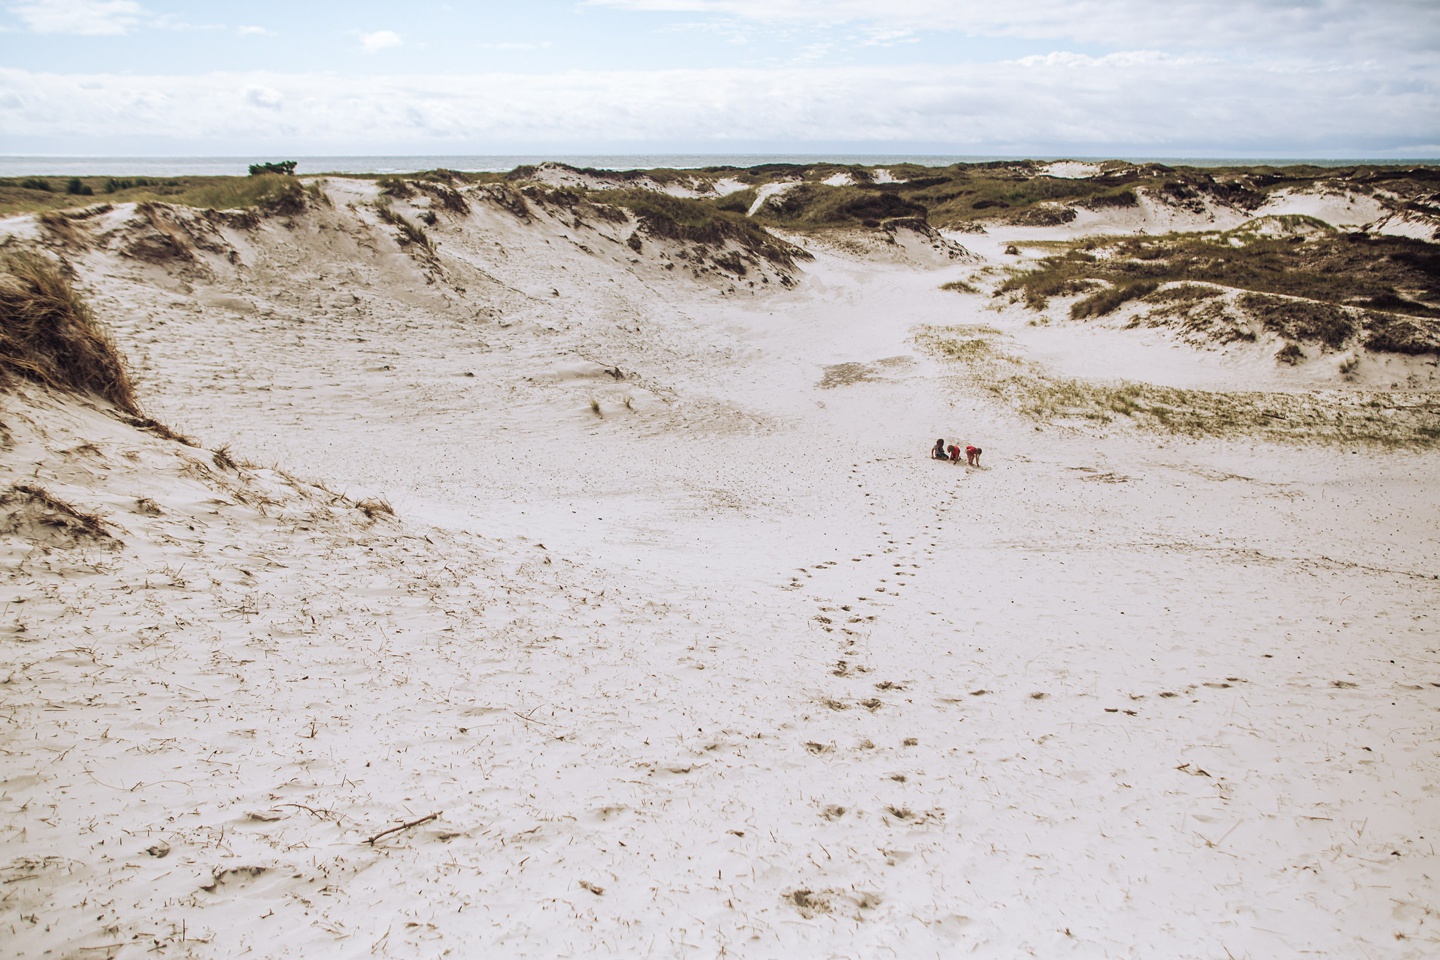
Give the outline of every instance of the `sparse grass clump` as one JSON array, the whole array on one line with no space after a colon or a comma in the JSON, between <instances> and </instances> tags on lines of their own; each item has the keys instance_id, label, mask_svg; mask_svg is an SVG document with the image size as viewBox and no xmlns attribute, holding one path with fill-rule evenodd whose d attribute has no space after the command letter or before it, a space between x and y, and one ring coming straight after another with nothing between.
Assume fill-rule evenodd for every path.
<instances>
[{"instance_id":1,"label":"sparse grass clump","mask_svg":"<svg viewBox=\"0 0 1440 960\"><path fill-rule=\"evenodd\" d=\"M413 245L430 254L434 254L434 247L429 237L422 228L411 223L398 213L387 203L377 204L377 213L382 221L396 227L399 232L398 242L403 246Z\"/></svg>"},{"instance_id":2,"label":"sparse grass clump","mask_svg":"<svg viewBox=\"0 0 1440 960\"><path fill-rule=\"evenodd\" d=\"M1307 300L1298 300L1245 292L1236 302L1252 317L1256 319L1267 329L1276 333L1289 342L1304 341L1319 342L1334 350L1341 349L1356 331L1358 325L1350 312L1334 304Z\"/></svg>"},{"instance_id":3,"label":"sparse grass clump","mask_svg":"<svg viewBox=\"0 0 1440 960\"><path fill-rule=\"evenodd\" d=\"M80 510L37 484L15 484L0 494L0 535L19 535L31 540L46 541L62 546L74 546L87 543L114 546L119 543L108 531L103 520L98 515Z\"/></svg>"},{"instance_id":4,"label":"sparse grass clump","mask_svg":"<svg viewBox=\"0 0 1440 960\"><path fill-rule=\"evenodd\" d=\"M1440 325L1411 318L1365 312L1365 348L1375 351L1411 355L1440 355Z\"/></svg>"},{"instance_id":5,"label":"sparse grass clump","mask_svg":"<svg viewBox=\"0 0 1440 960\"><path fill-rule=\"evenodd\" d=\"M415 192L413 187L403 178L391 176L384 176L376 180L382 195L398 199L405 199L414 196Z\"/></svg>"},{"instance_id":6,"label":"sparse grass clump","mask_svg":"<svg viewBox=\"0 0 1440 960\"><path fill-rule=\"evenodd\" d=\"M139 408L125 364L110 335L54 263L30 252L8 251L0 255L0 377L19 376L54 389L95 395L131 416L139 416Z\"/></svg>"},{"instance_id":7,"label":"sparse grass clump","mask_svg":"<svg viewBox=\"0 0 1440 960\"><path fill-rule=\"evenodd\" d=\"M963 280L954 280L941 285L940 289L942 290L960 293L976 294L981 292L975 285Z\"/></svg>"},{"instance_id":8,"label":"sparse grass clump","mask_svg":"<svg viewBox=\"0 0 1440 960\"><path fill-rule=\"evenodd\" d=\"M470 212L469 205L463 196L456 190L444 183L422 180L415 184L418 188L427 194L444 210L463 216Z\"/></svg>"},{"instance_id":9,"label":"sparse grass clump","mask_svg":"<svg viewBox=\"0 0 1440 960\"><path fill-rule=\"evenodd\" d=\"M825 227L862 225L877 226L881 220L899 218L927 219L928 209L922 204L903 197L898 191L870 189L858 186L833 186L816 183L802 183L767 201L756 216L790 227Z\"/></svg>"},{"instance_id":10,"label":"sparse grass clump","mask_svg":"<svg viewBox=\"0 0 1440 960\"><path fill-rule=\"evenodd\" d=\"M1125 303L1145 297L1154 292L1159 285L1157 281L1139 281L1110 287L1096 292L1072 304L1070 312L1071 319L1083 319L1108 315Z\"/></svg>"},{"instance_id":11,"label":"sparse grass clump","mask_svg":"<svg viewBox=\"0 0 1440 960\"><path fill-rule=\"evenodd\" d=\"M125 419L131 426L141 429L167 440L191 447L198 447L199 443L195 439L180 433L162 422L149 417L136 416Z\"/></svg>"},{"instance_id":12,"label":"sparse grass clump","mask_svg":"<svg viewBox=\"0 0 1440 960\"><path fill-rule=\"evenodd\" d=\"M588 195L596 202L630 210L649 236L713 247L731 242L779 266L792 267L796 259L811 259L809 253L776 237L742 214L720 208L715 201L681 198L645 189L594 191Z\"/></svg>"},{"instance_id":13,"label":"sparse grass clump","mask_svg":"<svg viewBox=\"0 0 1440 960\"><path fill-rule=\"evenodd\" d=\"M392 505L383 497L364 498L355 503L355 507L371 521L384 517L395 517L395 512Z\"/></svg>"}]
</instances>

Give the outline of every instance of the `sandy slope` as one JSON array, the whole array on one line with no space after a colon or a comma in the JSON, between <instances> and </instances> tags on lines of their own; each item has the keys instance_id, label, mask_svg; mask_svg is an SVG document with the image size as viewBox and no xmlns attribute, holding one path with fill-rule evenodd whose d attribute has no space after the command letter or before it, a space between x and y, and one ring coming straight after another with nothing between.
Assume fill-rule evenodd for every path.
<instances>
[{"instance_id":1,"label":"sandy slope","mask_svg":"<svg viewBox=\"0 0 1440 960\"><path fill-rule=\"evenodd\" d=\"M1426 957L1436 953L1437 533L1436 455L1194 442L1038 429L987 403L909 343L917 323L1022 323L937 286L976 269L916 242L878 256L822 247L797 288L684 275L559 217L523 224L489 207L438 228L441 271L401 251L367 211L362 188L331 183L336 209L225 236L241 259L146 267L98 248L75 258L99 311L117 327L153 411L211 445L195 451L135 431L81 405L32 393L4 398L5 486L27 479L106 519L124 547L5 538L5 649L0 930L14 956L554 956ZM266 468L217 468L209 451L227 442L236 455L394 503L400 519L369 519L350 502ZM926 462L923 452L941 434L985 447L983 470ZM1089 343L1095 369L1138 362L1104 331ZM376 832L438 812L438 818L367 844Z\"/></svg>"}]
</instances>

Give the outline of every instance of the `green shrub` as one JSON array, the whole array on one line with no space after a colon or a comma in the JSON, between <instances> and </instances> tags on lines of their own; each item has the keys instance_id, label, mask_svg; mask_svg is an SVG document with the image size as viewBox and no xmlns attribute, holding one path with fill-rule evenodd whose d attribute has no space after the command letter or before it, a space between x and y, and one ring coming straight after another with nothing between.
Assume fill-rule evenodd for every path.
<instances>
[{"instance_id":1,"label":"green shrub","mask_svg":"<svg viewBox=\"0 0 1440 960\"><path fill-rule=\"evenodd\" d=\"M249 175L256 176L267 174L293 175L297 165L297 161L283 161L279 162L267 162L250 165L248 169Z\"/></svg>"},{"instance_id":2,"label":"green shrub","mask_svg":"<svg viewBox=\"0 0 1440 960\"><path fill-rule=\"evenodd\" d=\"M24 189L35 190L45 192L52 192L52 187L48 180L33 177L20 180L19 186Z\"/></svg>"}]
</instances>

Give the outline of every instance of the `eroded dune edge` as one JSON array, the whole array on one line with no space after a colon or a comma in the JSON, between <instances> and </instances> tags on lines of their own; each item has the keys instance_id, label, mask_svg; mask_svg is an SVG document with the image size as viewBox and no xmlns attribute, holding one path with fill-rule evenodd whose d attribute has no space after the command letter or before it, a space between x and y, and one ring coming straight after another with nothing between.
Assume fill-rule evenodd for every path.
<instances>
[{"instance_id":1,"label":"eroded dune edge","mask_svg":"<svg viewBox=\"0 0 1440 960\"><path fill-rule=\"evenodd\" d=\"M1121 164L1027 164L964 170L803 168L617 174L547 165L505 177L259 178L238 208L118 191L104 203L1 220L0 341L0 936L13 956L247 956L1432 956L1436 951L1436 770L1440 294L1432 170L1192 172ZM925 459L936 438L983 447L980 468Z\"/></svg>"}]
</instances>

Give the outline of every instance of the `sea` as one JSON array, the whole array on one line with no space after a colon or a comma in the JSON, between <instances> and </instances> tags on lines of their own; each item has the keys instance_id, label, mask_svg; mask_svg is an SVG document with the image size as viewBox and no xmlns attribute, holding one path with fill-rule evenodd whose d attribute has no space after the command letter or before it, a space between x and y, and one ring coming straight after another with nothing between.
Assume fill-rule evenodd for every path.
<instances>
[{"instance_id":1,"label":"sea","mask_svg":"<svg viewBox=\"0 0 1440 960\"><path fill-rule=\"evenodd\" d=\"M1232 166L1283 166L1303 164L1327 167L1345 167L1363 164L1394 165L1436 165L1437 159L1364 159L1159 157L1155 156L1090 158L1078 157L869 154L652 154L446 155L380 156L242 157L0 156L0 177L58 176L168 177L245 175L252 163L284 159L297 161L297 174L397 174L442 168L468 172L502 172L547 161L564 163L576 167L616 170L727 167L745 168L774 163L802 164L827 163L879 166L904 163L940 167L952 164L1028 159L1046 161L1066 159L1093 163L1105 159L1199 167Z\"/></svg>"}]
</instances>

